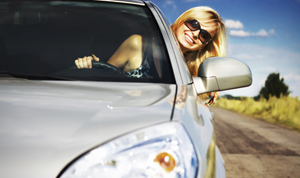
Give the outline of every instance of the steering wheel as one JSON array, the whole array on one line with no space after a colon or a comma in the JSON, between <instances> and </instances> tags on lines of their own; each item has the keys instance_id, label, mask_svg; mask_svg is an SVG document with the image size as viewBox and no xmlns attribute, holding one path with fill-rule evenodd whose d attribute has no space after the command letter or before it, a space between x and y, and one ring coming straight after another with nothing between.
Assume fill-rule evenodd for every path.
<instances>
[{"instance_id":1,"label":"steering wheel","mask_svg":"<svg viewBox=\"0 0 300 178\"><path fill-rule=\"evenodd\" d=\"M99 61L92 61L92 68L88 68L78 69L75 65L67 69L52 73L53 76L68 76L74 78L74 77L90 79L94 79L99 80L97 79L105 80L103 79L114 80L119 80L122 78L132 78L132 77L122 70L110 64Z\"/></svg>"},{"instance_id":2,"label":"steering wheel","mask_svg":"<svg viewBox=\"0 0 300 178\"><path fill-rule=\"evenodd\" d=\"M108 72L118 73L119 74L124 75L128 75L128 74L116 67L110 64L99 61L92 61L92 69L99 69L103 71L104 70Z\"/></svg>"}]
</instances>

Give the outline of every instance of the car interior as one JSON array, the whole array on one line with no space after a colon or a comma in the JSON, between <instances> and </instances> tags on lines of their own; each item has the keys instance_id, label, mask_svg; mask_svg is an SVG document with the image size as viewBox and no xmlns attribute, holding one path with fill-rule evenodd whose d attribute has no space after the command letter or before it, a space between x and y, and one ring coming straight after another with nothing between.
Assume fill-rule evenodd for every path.
<instances>
[{"instance_id":1,"label":"car interior","mask_svg":"<svg viewBox=\"0 0 300 178\"><path fill-rule=\"evenodd\" d=\"M22 76L32 76L56 77L61 79L82 80L127 81L169 83L174 83L174 78L165 45L156 23L148 10L142 6L111 3L107 2L103 3L95 2L33 2L29 3L1 2L4 8L0 9L0 63L1 61L0 69L1 73ZM134 78L126 76L123 72L116 68L109 66L106 62L118 48L123 41L133 34L140 34L143 38L144 58L148 60L153 78ZM74 62L77 58L81 58L85 56L90 56L93 54L100 58L100 64L94 64L94 69L77 69Z\"/></svg>"}]
</instances>

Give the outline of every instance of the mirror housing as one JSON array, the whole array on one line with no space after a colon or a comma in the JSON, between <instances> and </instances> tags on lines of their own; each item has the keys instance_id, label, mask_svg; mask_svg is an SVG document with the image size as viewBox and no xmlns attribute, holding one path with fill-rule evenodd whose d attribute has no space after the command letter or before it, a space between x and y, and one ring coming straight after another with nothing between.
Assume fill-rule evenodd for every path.
<instances>
[{"instance_id":1,"label":"mirror housing","mask_svg":"<svg viewBox=\"0 0 300 178\"><path fill-rule=\"evenodd\" d=\"M240 88L250 86L252 83L252 76L250 68L244 63L240 61L226 57L212 57L204 60L201 64L198 71L198 76L193 78L197 94L201 94L210 92L227 90L232 89Z\"/></svg>"}]
</instances>

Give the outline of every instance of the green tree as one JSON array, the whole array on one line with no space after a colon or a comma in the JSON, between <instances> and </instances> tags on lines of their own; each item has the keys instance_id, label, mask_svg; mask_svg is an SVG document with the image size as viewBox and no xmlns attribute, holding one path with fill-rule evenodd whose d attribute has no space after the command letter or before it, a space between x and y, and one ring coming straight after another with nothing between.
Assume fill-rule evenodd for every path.
<instances>
[{"instance_id":1,"label":"green tree","mask_svg":"<svg viewBox=\"0 0 300 178\"><path fill-rule=\"evenodd\" d=\"M280 80L280 74L278 73L271 73L267 78L267 79L265 82L265 86L261 88L259 95L256 97L255 98L256 100L260 98L258 97L262 97L261 96L267 99L268 101L269 97L270 96L275 96L278 98L280 98L281 94L285 96L288 96L290 93L289 88L284 82L284 78L281 78Z\"/></svg>"},{"instance_id":2,"label":"green tree","mask_svg":"<svg viewBox=\"0 0 300 178\"><path fill-rule=\"evenodd\" d=\"M233 96L229 94L225 94L227 95L223 95L222 98L225 98L229 100L244 100L248 97L238 96Z\"/></svg>"}]
</instances>

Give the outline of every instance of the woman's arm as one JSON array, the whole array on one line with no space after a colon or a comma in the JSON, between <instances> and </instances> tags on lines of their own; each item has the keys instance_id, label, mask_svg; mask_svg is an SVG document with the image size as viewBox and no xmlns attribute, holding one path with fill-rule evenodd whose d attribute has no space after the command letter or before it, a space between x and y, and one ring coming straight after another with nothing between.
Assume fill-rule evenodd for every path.
<instances>
[{"instance_id":1,"label":"woman's arm","mask_svg":"<svg viewBox=\"0 0 300 178\"><path fill-rule=\"evenodd\" d=\"M132 35L128 38L121 44L117 50L107 62L108 63L126 72L132 71L136 69L141 65L142 61L142 36L140 35L134 34L136 35ZM100 59L93 55L94 56L90 56L82 58L78 58L75 62L77 68L92 68L92 61L100 61L98 60Z\"/></svg>"},{"instance_id":2,"label":"woman's arm","mask_svg":"<svg viewBox=\"0 0 300 178\"><path fill-rule=\"evenodd\" d=\"M132 35L124 41L113 55L107 62L108 63L126 72L132 71L136 69L141 65L142 61L142 37L139 35Z\"/></svg>"},{"instance_id":3,"label":"woman's arm","mask_svg":"<svg viewBox=\"0 0 300 178\"><path fill-rule=\"evenodd\" d=\"M214 96L209 100L208 105L210 105L215 104L215 103L219 96L219 92L212 92Z\"/></svg>"}]
</instances>

